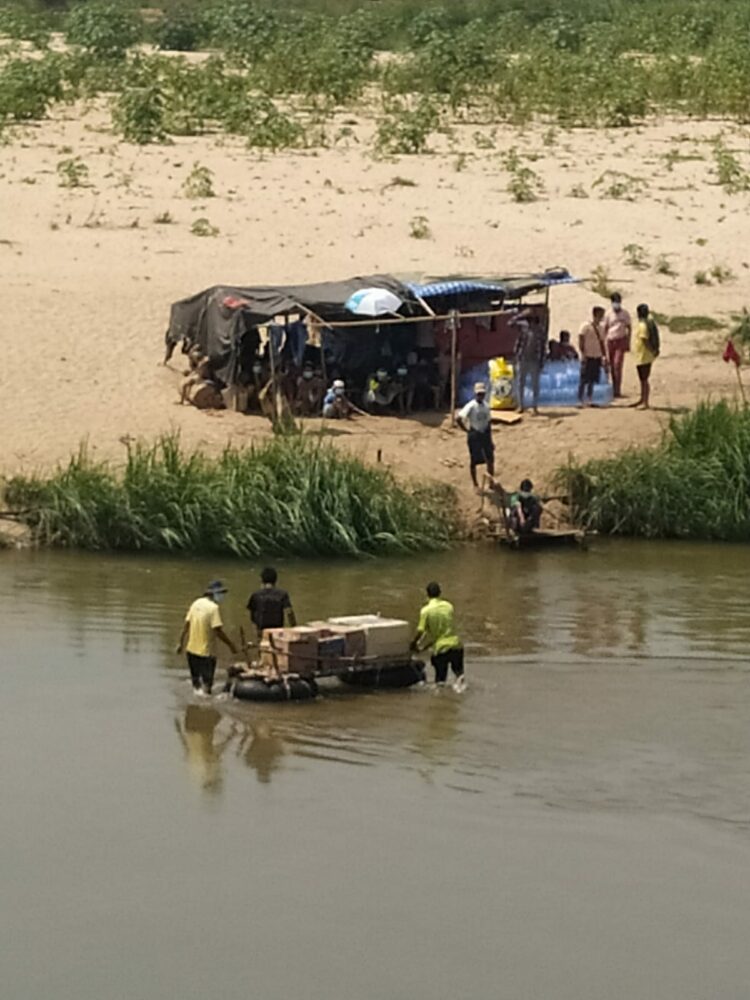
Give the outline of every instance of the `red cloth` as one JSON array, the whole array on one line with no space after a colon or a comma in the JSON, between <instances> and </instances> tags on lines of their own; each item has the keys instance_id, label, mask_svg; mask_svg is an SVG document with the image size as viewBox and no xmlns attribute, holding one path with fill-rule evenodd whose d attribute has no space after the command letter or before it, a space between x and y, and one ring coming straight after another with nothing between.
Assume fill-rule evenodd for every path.
<instances>
[{"instance_id":1,"label":"red cloth","mask_svg":"<svg viewBox=\"0 0 750 1000\"><path fill-rule=\"evenodd\" d=\"M734 345L732 340L728 339L722 356L724 361L728 363L733 362L738 368L741 364L741 358Z\"/></svg>"}]
</instances>

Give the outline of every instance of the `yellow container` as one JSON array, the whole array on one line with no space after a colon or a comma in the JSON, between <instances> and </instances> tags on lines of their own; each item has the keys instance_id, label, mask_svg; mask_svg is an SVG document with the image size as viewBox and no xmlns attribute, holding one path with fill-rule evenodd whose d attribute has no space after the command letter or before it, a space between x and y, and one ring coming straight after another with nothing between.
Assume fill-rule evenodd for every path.
<instances>
[{"instance_id":1,"label":"yellow container","mask_svg":"<svg viewBox=\"0 0 750 1000\"><path fill-rule=\"evenodd\" d=\"M505 358L491 359L489 363L490 389L490 405L492 409L514 409L516 404L513 394L513 378L514 372L513 367Z\"/></svg>"}]
</instances>

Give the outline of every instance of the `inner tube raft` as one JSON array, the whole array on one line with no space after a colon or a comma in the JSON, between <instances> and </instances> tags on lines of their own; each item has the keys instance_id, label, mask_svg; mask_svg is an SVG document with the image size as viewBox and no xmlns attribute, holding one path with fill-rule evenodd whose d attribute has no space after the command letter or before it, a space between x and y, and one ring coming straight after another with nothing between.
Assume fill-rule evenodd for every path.
<instances>
[{"instance_id":1,"label":"inner tube raft","mask_svg":"<svg viewBox=\"0 0 750 1000\"><path fill-rule=\"evenodd\" d=\"M422 661L415 660L410 663L391 668L383 668L354 673L337 675L340 680L349 686L370 689L393 689L409 687L425 680L424 665Z\"/></svg>"},{"instance_id":2,"label":"inner tube raft","mask_svg":"<svg viewBox=\"0 0 750 1000\"><path fill-rule=\"evenodd\" d=\"M284 680L266 680L259 677L252 678L239 678L234 683L231 690L232 696L240 700L266 702L305 701L314 699L318 693L318 686L313 678L290 677Z\"/></svg>"}]
</instances>

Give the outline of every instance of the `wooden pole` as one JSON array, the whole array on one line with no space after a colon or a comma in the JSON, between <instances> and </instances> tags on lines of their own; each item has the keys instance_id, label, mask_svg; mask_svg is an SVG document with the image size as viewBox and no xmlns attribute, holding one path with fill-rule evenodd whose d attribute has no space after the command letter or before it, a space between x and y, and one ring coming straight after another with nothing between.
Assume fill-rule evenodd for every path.
<instances>
[{"instance_id":1,"label":"wooden pole","mask_svg":"<svg viewBox=\"0 0 750 1000\"><path fill-rule=\"evenodd\" d=\"M456 416L457 374L456 370L457 352L457 318L458 314L456 310L451 310L449 319L451 330L451 385L450 389L451 421L451 426L456 426Z\"/></svg>"},{"instance_id":2,"label":"wooden pole","mask_svg":"<svg viewBox=\"0 0 750 1000\"><path fill-rule=\"evenodd\" d=\"M744 385L742 381L740 365L736 364L735 367L740 393L743 401L743 405L747 407L747 400Z\"/></svg>"}]
</instances>

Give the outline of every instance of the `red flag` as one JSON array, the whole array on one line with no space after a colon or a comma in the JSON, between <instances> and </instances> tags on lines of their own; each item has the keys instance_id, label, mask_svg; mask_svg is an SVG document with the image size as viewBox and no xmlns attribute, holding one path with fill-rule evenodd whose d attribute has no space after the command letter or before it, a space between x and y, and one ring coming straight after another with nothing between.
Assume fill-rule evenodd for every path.
<instances>
[{"instance_id":1,"label":"red flag","mask_svg":"<svg viewBox=\"0 0 750 1000\"><path fill-rule=\"evenodd\" d=\"M733 362L739 368L741 364L741 358L734 345L732 340L728 339L722 356L724 361L728 363Z\"/></svg>"}]
</instances>

